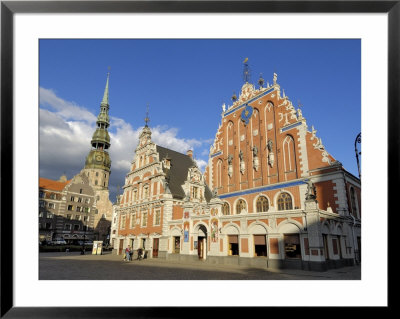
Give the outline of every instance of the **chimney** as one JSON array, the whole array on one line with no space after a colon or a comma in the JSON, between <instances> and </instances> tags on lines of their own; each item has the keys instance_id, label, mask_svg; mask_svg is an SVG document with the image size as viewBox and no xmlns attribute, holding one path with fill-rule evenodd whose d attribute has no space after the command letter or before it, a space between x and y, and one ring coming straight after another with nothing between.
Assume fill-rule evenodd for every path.
<instances>
[{"instance_id":1,"label":"chimney","mask_svg":"<svg viewBox=\"0 0 400 319\"><path fill-rule=\"evenodd\" d=\"M188 156L193 159L193 151L192 150L188 150L187 152L187 156Z\"/></svg>"}]
</instances>

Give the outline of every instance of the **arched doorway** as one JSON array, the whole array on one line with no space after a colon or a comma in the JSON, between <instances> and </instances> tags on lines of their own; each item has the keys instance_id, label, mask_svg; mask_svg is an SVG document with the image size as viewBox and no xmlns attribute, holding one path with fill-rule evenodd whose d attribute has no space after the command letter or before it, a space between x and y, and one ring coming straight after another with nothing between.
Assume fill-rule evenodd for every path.
<instances>
[{"instance_id":1,"label":"arched doorway","mask_svg":"<svg viewBox=\"0 0 400 319\"><path fill-rule=\"evenodd\" d=\"M197 231L197 250L198 258L201 259L206 259L206 254L207 248L206 250L207 244L207 228L203 225L199 225Z\"/></svg>"}]
</instances>

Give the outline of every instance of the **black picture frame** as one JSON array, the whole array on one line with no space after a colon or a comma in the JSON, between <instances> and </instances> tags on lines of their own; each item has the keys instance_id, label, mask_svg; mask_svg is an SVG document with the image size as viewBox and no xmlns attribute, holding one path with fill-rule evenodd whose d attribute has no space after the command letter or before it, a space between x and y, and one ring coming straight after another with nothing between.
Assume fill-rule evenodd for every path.
<instances>
[{"instance_id":1,"label":"black picture frame","mask_svg":"<svg viewBox=\"0 0 400 319\"><path fill-rule=\"evenodd\" d=\"M1 1L1 187L1 236L0 240L1 256L1 317L10 318L173 318L188 316L188 309L180 307L155 307L151 308L141 307L26 307L14 307L13 300L13 245L10 239L13 235L13 185L13 70L13 16L17 13L99 13L135 12L140 13L151 12L174 13L204 12L208 13L237 12L254 13L258 12L281 13L388 13L388 19L388 166L390 174L383 172L388 175L388 209L393 209L393 203L395 184L399 177L398 171L399 155L399 129L397 123L399 118L400 74L400 1L312 1L285 1L278 0L274 1ZM213 316L223 316L233 308L220 307L211 311ZM290 307L290 311L299 315L309 311L307 308ZM249 315L248 308L233 309L235 315ZM332 310L331 314L339 315L340 311ZM387 308L379 308L385 310L390 309L390 297ZM256 311L253 306L251 311Z\"/></svg>"}]
</instances>

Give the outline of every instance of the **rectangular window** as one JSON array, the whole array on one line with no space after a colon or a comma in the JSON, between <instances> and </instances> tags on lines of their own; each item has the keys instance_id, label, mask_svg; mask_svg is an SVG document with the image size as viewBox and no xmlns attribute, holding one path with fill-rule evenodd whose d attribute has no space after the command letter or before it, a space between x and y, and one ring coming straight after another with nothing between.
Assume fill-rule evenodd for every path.
<instances>
[{"instance_id":1,"label":"rectangular window","mask_svg":"<svg viewBox=\"0 0 400 319\"><path fill-rule=\"evenodd\" d=\"M74 196L71 196L70 199L70 201L75 201Z\"/></svg>"},{"instance_id":2,"label":"rectangular window","mask_svg":"<svg viewBox=\"0 0 400 319\"><path fill-rule=\"evenodd\" d=\"M154 225L160 225L161 210L160 212L160 210L156 210L155 213L154 221Z\"/></svg>"},{"instance_id":3,"label":"rectangular window","mask_svg":"<svg viewBox=\"0 0 400 319\"><path fill-rule=\"evenodd\" d=\"M74 227L74 231L78 231L80 227L79 224L75 224Z\"/></svg>"},{"instance_id":4,"label":"rectangular window","mask_svg":"<svg viewBox=\"0 0 400 319\"><path fill-rule=\"evenodd\" d=\"M125 229L126 220L126 216L122 216L121 218L120 229Z\"/></svg>"},{"instance_id":5,"label":"rectangular window","mask_svg":"<svg viewBox=\"0 0 400 319\"><path fill-rule=\"evenodd\" d=\"M85 198L85 203L89 204L90 203L90 199L88 197L86 200Z\"/></svg>"},{"instance_id":6,"label":"rectangular window","mask_svg":"<svg viewBox=\"0 0 400 319\"><path fill-rule=\"evenodd\" d=\"M45 193L43 191L39 191L39 196L40 198L44 198L45 197Z\"/></svg>"},{"instance_id":7,"label":"rectangular window","mask_svg":"<svg viewBox=\"0 0 400 319\"><path fill-rule=\"evenodd\" d=\"M198 197L198 187L192 187L192 198L197 199Z\"/></svg>"},{"instance_id":8,"label":"rectangular window","mask_svg":"<svg viewBox=\"0 0 400 319\"><path fill-rule=\"evenodd\" d=\"M131 214L130 227L130 228L134 228L135 226L136 219L136 215L137 214L133 213Z\"/></svg>"},{"instance_id":9,"label":"rectangular window","mask_svg":"<svg viewBox=\"0 0 400 319\"><path fill-rule=\"evenodd\" d=\"M285 254L286 258L291 258L300 259L301 257L300 242L299 235L297 234L285 234L284 237Z\"/></svg>"},{"instance_id":10,"label":"rectangular window","mask_svg":"<svg viewBox=\"0 0 400 319\"><path fill-rule=\"evenodd\" d=\"M68 205L68 210L71 211L73 210L73 205Z\"/></svg>"},{"instance_id":11,"label":"rectangular window","mask_svg":"<svg viewBox=\"0 0 400 319\"><path fill-rule=\"evenodd\" d=\"M85 213L89 213L90 210L89 207L84 207L84 211Z\"/></svg>"},{"instance_id":12,"label":"rectangular window","mask_svg":"<svg viewBox=\"0 0 400 319\"><path fill-rule=\"evenodd\" d=\"M142 215L142 227L146 227L147 225L147 212L143 212Z\"/></svg>"},{"instance_id":13,"label":"rectangular window","mask_svg":"<svg viewBox=\"0 0 400 319\"><path fill-rule=\"evenodd\" d=\"M76 209L77 212L81 212L81 207L79 206L77 206Z\"/></svg>"},{"instance_id":14,"label":"rectangular window","mask_svg":"<svg viewBox=\"0 0 400 319\"><path fill-rule=\"evenodd\" d=\"M78 199L79 204L81 201L82 203L82 198L80 196Z\"/></svg>"},{"instance_id":15,"label":"rectangular window","mask_svg":"<svg viewBox=\"0 0 400 319\"><path fill-rule=\"evenodd\" d=\"M39 218L42 218L43 216L43 212L39 212Z\"/></svg>"},{"instance_id":16,"label":"rectangular window","mask_svg":"<svg viewBox=\"0 0 400 319\"><path fill-rule=\"evenodd\" d=\"M39 207L44 208L45 206L45 201L40 200L39 203Z\"/></svg>"},{"instance_id":17,"label":"rectangular window","mask_svg":"<svg viewBox=\"0 0 400 319\"><path fill-rule=\"evenodd\" d=\"M68 220L72 219L72 215L71 214L67 214L66 217L66 219L70 219Z\"/></svg>"},{"instance_id":18,"label":"rectangular window","mask_svg":"<svg viewBox=\"0 0 400 319\"><path fill-rule=\"evenodd\" d=\"M51 229L51 224L50 223L46 223L45 225L45 229Z\"/></svg>"},{"instance_id":19,"label":"rectangular window","mask_svg":"<svg viewBox=\"0 0 400 319\"><path fill-rule=\"evenodd\" d=\"M267 256L266 235L254 235L255 254L257 256Z\"/></svg>"},{"instance_id":20,"label":"rectangular window","mask_svg":"<svg viewBox=\"0 0 400 319\"><path fill-rule=\"evenodd\" d=\"M80 194L82 194L83 189L80 189Z\"/></svg>"},{"instance_id":21,"label":"rectangular window","mask_svg":"<svg viewBox=\"0 0 400 319\"><path fill-rule=\"evenodd\" d=\"M89 216L84 216L84 221L89 221Z\"/></svg>"},{"instance_id":22,"label":"rectangular window","mask_svg":"<svg viewBox=\"0 0 400 319\"><path fill-rule=\"evenodd\" d=\"M54 209L55 208L55 204L53 203L49 203L48 207L51 209Z\"/></svg>"},{"instance_id":23,"label":"rectangular window","mask_svg":"<svg viewBox=\"0 0 400 319\"><path fill-rule=\"evenodd\" d=\"M133 195L133 201L136 201L137 199L137 190L134 190Z\"/></svg>"},{"instance_id":24,"label":"rectangular window","mask_svg":"<svg viewBox=\"0 0 400 319\"><path fill-rule=\"evenodd\" d=\"M49 219L53 218L55 216L53 214L48 212L46 217Z\"/></svg>"},{"instance_id":25,"label":"rectangular window","mask_svg":"<svg viewBox=\"0 0 400 319\"><path fill-rule=\"evenodd\" d=\"M81 220L81 216L79 215L75 215L75 220Z\"/></svg>"},{"instance_id":26,"label":"rectangular window","mask_svg":"<svg viewBox=\"0 0 400 319\"><path fill-rule=\"evenodd\" d=\"M71 230L71 224L65 224L65 230Z\"/></svg>"}]
</instances>

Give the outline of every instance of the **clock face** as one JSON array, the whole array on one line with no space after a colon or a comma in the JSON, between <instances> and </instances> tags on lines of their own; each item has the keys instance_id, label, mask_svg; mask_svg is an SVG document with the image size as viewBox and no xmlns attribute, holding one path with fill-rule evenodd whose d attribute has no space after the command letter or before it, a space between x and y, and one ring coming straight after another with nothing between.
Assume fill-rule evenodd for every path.
<instances>
[{"instance_id":1,"label":"clock face","mask_svg":"<svg viewBox=\"0 0 400 319\"><path fill-rule=\"evenodd\" d=\"M96 157L96 161L101 162L102 160L102 156L101 155L97 155Z\"/></svg>"},{"instance_id":2,"label":"clock face","mask_svg":"<svg viewBox=\"0 0 400 319\"><path fill-rule=\"evenodd\" d=\"M250 106L248 105L247 104L241 114L241 120L246 123L244 124L247 125L253 113L253 108Z\"/></svg>"}]
</instances>

